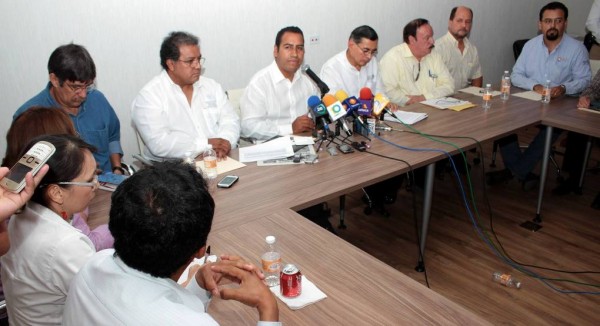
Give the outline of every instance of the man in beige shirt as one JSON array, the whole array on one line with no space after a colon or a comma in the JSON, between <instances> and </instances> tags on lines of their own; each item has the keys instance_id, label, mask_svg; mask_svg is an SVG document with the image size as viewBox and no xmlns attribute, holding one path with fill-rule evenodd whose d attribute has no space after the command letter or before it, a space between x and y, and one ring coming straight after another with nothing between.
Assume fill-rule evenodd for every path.
<instances>
[{"instance_id":1,"label":"man in beige shirt","mask_svg":"<svg viewBox=\"0 0 600 326\"><path fill-rule=\"evenodd\" d=\"M426 19L418 18L408 23L404 28L403 35L404 43L394 47L385 54L380 63L380 70L386 94L390 97L391 101L402 106L408 105L426 100L448 96L454 93L454 82L440 55L432 51L434 45L433 30Z\"/></svg>"},{"instance_id":2,"label":"man in beige shirt","mask_svg":"<svg viewBox=\"0 0 600 326\"><path fill-rule=\"evenodd\" d=\"M469 86L482 87L483 79L477 48L469 42L468 36L471 30L473 18L472 9L462 6L452 8L450 15L448 25L448 32L443 36L436 40L436 47L434 51L440 54L445 64L453 78L456 91Z\"/></svg>"}]
</instances>

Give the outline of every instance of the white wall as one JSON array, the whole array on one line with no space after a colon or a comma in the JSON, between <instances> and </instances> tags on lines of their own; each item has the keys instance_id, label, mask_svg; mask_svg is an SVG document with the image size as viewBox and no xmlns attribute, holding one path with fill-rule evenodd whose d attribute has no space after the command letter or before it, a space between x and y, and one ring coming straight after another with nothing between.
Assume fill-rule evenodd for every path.
<instances>
[{"instance_id":1,"label":"white wall","mask_svg":"<svg viewBox=\"0 0 600 326\"><path fill-rule=\"evenodd\" d=\"M253 73L271 62L275 35L280 28L294 24L304 30L306 40L311 35L320 35L320 44L306 46L305 62L318 72L323 62L344 48L351 29L366 23L378 31L380 57L393 46L402 42L402 28L409 20L419 17L428 19L433 26L436 39L446 32L450 8L460 4L471 6L475 14L471 40L479 48L485 80L496 85L502 71L513 66L512 42L517 39L532 37L536 34L538 11L548 0L465 0L461 2L433 0L360 0L332 1L314 0L294 1L272 0L94 0L83 1L67 0L0 0L0 64L0 158L5 152L5 135L15 110L44 87L48 78L46 66L49 55L59 45L72 42L84 45L94 58L97 68L97 85L114 107L121 121L121 134L126 161L132 161L131 156L138 149L130 123L129 105L139 90L149 79L160 71L158 51L162 40L169 31L186 30L200 37L203 56L207 57L205 75L215 79L226 89L244 87ZM593 0L564 0L570 10L569 23L569 34L584 35L584 23Z\"/></svg>"}]
</instances>

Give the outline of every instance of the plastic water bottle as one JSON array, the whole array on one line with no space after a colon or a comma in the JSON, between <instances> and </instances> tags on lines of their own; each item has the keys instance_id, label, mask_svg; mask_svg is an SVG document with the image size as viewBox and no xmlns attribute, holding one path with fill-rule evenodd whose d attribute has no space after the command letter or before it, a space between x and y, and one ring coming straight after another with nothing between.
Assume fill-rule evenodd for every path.
<instances>
[{"instance_id":1,"label":"plastic water bottle","mask_svg":"<svg viewBox=\"0 0 600 326\"><path fill-rule=\"evenodd\" d=\"M281 257L280 253L276 249L276 238L273 236L268 236L265 238L266 244L266 249L264 253L261 257L261 261L263 269L265 276L265 280L266 284L270 287L274 286L278 286L280 281L280 275L282 264Z\"/></svg>"},{"instance_id":2,"label":"plastic water bottle","mask_svg":"<svg viewBox=\"0 0 600 326\"><path fill-rule=\"evenodd\" d=\"M521 285L521 282L513 277L509 274L505 274L500 272L494 272L492 277L493 281L512 288L520 289Z\"/></svg>"},{"instance_id":3,"label":"plastic water bottle","mask_svg":"<svg viewBox=\"0 0 600 326\"><path fill-rule=\"evenodd\" d=\"M543 86L543 92L541 100L541 102L545 104L549 104L550 103L551 95L550 80L546 80L545 84Z\"/></svg>"},{"instance_id":4,"label":"plastic water bottle","mask_svg":"<svg viewBox=\"0 0 600 326\"><path fill-rule=\"evenodd\" d=\"M206 178L209 179L214 179L218 176L217 169L217 158L216 153L213 149L211 144L208 144L207 149L204 151L203 156Z\"/></svg>"},{"instance_id":5,"label":"plastic water bottle","mask_svg":"<svg viewBox=\"0 0 600 326\"><path fill-rule=\"evenodd\" d=\"M501 82L501 98L504 102L508 100L510 96L511 80L510 76L509 71L504 71Z\"/></svg>"},{"instance_id":6,"label":"plastic water bottle","mask_svg":"<svg viewBox=\"0 0 600 326\"><path fill-rule=\"evenodd\" d=\"M486 84L486 86L484 90L483 99L482 105L485 110L486 108L486 110L491 108L491 103L492 95L491 84Z\"/></svg>"}]
</instances>

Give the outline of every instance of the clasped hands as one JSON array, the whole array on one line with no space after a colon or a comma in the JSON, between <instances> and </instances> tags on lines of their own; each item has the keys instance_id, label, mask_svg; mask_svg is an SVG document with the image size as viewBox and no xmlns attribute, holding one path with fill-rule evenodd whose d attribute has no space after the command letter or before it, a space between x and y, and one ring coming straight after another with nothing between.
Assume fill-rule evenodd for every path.
<instances>
[{"instance_id":1,"label":"clasped hands","mask_svg":"<svg viewBox=\"0 0 600 326\"><path fill-rule=\"evenodd\" d=\"M198 284L213 295L225 300L233 300L241 302L249 306L257 308L263 321L278 321L278 312L277 303L275 298L267 286L263 283L264 275L256 266L243 260L241 257L232 255L221 255L219 260L215 263L209 262L201 266L197 265L190 268L189 274L194 275ZM238 284L238 287L223 287L223 285L232 284Z\"/></svg>"}]
</instances>

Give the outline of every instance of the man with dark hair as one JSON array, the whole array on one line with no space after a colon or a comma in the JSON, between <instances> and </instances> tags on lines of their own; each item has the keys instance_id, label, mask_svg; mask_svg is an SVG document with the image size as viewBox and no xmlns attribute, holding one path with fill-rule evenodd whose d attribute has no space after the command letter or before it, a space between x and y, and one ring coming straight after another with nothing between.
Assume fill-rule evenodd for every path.
<instances>
[{"instance_id":1,"label":"man with dark hair","mask_svg":"<svg viewBox=\"0 0 600 326\"><path fill-rule=\"evenodd\" d=\"M79 135L88 143L94 145L97 149L94 157L101 170L123 175L124 171L120 164L123 153L120 140L120 122L112 107L103 94L94 88L94 81L96 77L96 68L93 60L88 52L83 46L75 44L67 44L59 47L53 51L48 61L49 82L45 89L22 105L13 116L13 120L29 108L35 106L44 106L64 109L69 115Z\"/></svg>"},{"instance_id":2,"label":"man with dark hair","mask_svg":"<svg viewBox=\"0 0 600 326\"><path fill-rule=\"evenodd\" d=\"M473 18L473 14L472 9L462 6L452 8L448 24L448 32L436 41L436 47L434 51L439 53L442 57L446 66L453 78L455 90L459 90L468 86L482 87L483 79L477 48L469 41L468 36L471 30Z\"/></svg>"},{"instance_id":3,"label":"man with dark hair","mask_svg":"<svg viewBox=\"0 0 600 326\"><path fill-rule=\"evenodd\" d=\"M265 140L278 135L284 135L297 134L314 130L314 122L307 114L307 99L312 95L320 94L316 86L306 75L299 70L304 58L304 39L302 31L298 27L292 26L284 28L277 33L273 52L274 62L254 75L246 88L240 101L242 136L248 138L256 140Z\"/></svg>"},{"instance_id":4,"label":"man with dark hair","mask_svg":"<svg viewBox=\"0 0 600 326\"><path fill-rule=\"evenodd\" d=\"M513 85L542 94L545 82L550 82L552 99L567 94L577 94L584 90L591 81L591 72L587 50L581 42L566 34L568 11L565 5L559 2L550 2L540 10L538 25L541 34L530 40L525 45L513 68L511 77ZM490 185L506 182L516 176L523 184L524 189L534 188L539 178L531 172L542 158L546 131L543 127L524 152L520 149L517 134L509 135L499 141L500 147L505 169L488 173L487 180ZM552 142L556 140L561 133L561 129L553 129Z\"/></svg>"},{"instance_id":5,"label":"man with dark hair","mask_svg":"<svg viewBox=\"0 0 600 326\"><path fill-rule=\"evenodd\" d=\"M207 238L211 228L215 205L204 179L189 165L170 162L161 162L138 172L123 182L112 195L109 227L115 238L115 249L105 250L93 256L77 275L71 284L63 317L63 325L150 325L217 325L216 321L205 311L211 294L226 300L232 299L258 309L260 320L259 325L280 325L276 299L261 279L262 275L256 267L234 256L223 256L217 263L204 263L190 280L185 287L177 283L186 268L193 260L204 256ZM221 287L227 280L239 283L237 287Z\"/></svg>"},{"instance_id":6,"label":"man with dark hair","mask_svg":"<svg viewBox=\"0 0 600 326\"><path fill-rule=\"evenodd\" d=\"M352 31L348 40L346 49L328 60L322 67L320 74L321 79L329 86L330 92L334 94L339 90L343 90L351 96L358 97L361 88L366 87L370 88L374 94L379 93L385 94L376 58L378 45L378 36L375 30L369 26L365 25L356 28ZM395 110L396 105L392 105Z\"/></svg>"},{"instance_id":7,"label":"man with dark hair","mask_svg":"<svg viewBox=\"0 0 600 326\"><path fill-rule=\"evenodd\" d=\"M212 145L219 158L226 158L232 147L236 146L239 136L239 119L220 84L212 79L205 77L200 78L202 65L206 59L202 56L197 37L185 32L172 32L163 41L160 51L161 64L163 71L144 86L133 102L131 110L133 124L146 146L146 155L153 160L160 161L171 158L183 158L187 156L197 156L207 149L208 145Z\"/></svg>"},{"instance_id":8,"label":"man with dark hair","mask_svg":"<svg viewBox=\"0 0 600 326\"><path fill-rule=\"evenodd\" d=\"M385 54L380 63L381 67L381 74L386 93L394 103L404 106L430 99L448 96L454 93L454 82L440 55L432 51L434 45L433 30L426 19L419 18L411 21L404 28L403 35L404 43L394 47Z\"/></svg>"}]
</instances>

